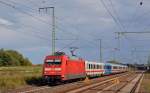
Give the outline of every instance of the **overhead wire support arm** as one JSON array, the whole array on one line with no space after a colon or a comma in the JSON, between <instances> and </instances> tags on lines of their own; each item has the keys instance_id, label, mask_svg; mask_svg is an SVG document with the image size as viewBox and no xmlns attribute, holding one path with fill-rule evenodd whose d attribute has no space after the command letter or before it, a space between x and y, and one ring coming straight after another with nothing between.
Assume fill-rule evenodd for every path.
<instances>
[{"instance_id":1,"label":"overhead wire support arm","mask_svg":"<svg viewBox=\"0 0 150 93\"><path fill-rule=\"evenodd\" d=\"M118 36L118 38L117 38L119 42L120 43L120 40L119 40L121 36L121 35L128 34L144 34L149 33L150 35L150 31L137 32L130 32L124 31L126 32L115 32ZM119 45L120 48L120 44Z\"/></svg>"},{"instance_id":2,"label":"overhead wire support arm","mask_svg":"<svg viewBox=\"0 0 150 93\"><path fill-rule=\"evenodd\" d=\"M150 31L146 31L144 32L116 32L114 33L121 34L139 34L150 33Z\"/></svg>"}]
</instances>

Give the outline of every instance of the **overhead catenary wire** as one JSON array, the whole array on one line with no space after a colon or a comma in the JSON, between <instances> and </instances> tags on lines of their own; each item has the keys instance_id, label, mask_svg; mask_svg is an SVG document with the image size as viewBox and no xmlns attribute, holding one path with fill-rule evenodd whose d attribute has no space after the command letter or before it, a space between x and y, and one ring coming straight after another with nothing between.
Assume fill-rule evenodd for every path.
<instances>
[{"instance_id":1,"label":"overhead catenary wire","mask_svg":"<svg viewBox=\"0 0 150 93\"><path fill-rule=\"evenodd\" d=\"M25 12L25 14L29 15L29 16L34 17L35 19L43 23L44 22L46 25L48 25L48 26L51 25L52 26L52 24L37 17L33 16L32 14L29 14L28 12ZM22 3L21 5L23 5L25 7L29 9L32 10L32 11L29 11L33 13L32 11L38 11L36 9L33 9L34 8L28 7L29 6L23 5ZM64 32L63 32L68 34L64 29L60 28L58 26L55 26L57 30L58 29L60 31ZM13 4L19 4L13 1L10 1L11 3L13 3ZM57 17L54 18L58 19ZM69 32L70 34L73 34ZM36 6L39 7L39 6ZM15 7L15 6L14 6ZM16 9L16 8L15 8ZM57 20L56 20L57 21Z\"/></svg>"},{"instance_id":2,"label":"overhead catenary wire","mask_svg":"<svg viewBox=\"0 0 150 93\"><path fill-rule=\"evenodd\" d=\"M65 32L67 31L63 29L58 26L54 26L56 27L57 30L58 28L58 31L61 31L65 33L75 35L70 32ZM52 27L52 24L43 20L39 18L37 20L43 23L43 22L47 24L48 26L51 25ZM38 10L36 9L34 9L25 5L21 4L23 6L31 10L33 10L29 12L36 11ZM14 4L19 4L13 1L9 1ZM56 17L55 16L56 20L57 18L56 23L59 18L57 17ZM38 5L35 6L40 7ZM25 13L30 14L28 12ZM34 2L34 4L35 4L35 3ZM33 15L32 16L33 18ZM60 25L61 25L61 24L60 23ZM76 37L77 37L77 36L76 35Z\"/></svg>"},{"instance_id":3,"label":"overhead catenary wire","mask_svg":"<svg viewBox=\"0 0 150 93\"><path fill-rule=\"evenodd\" d=\"M115 23L116 23L116 25L118 25L119 28L122 32L127 32L125 26L122 23L119 17L118 17L118 15L115 10L113 4L111 0L108 1L109 1L112 7L112 10L113 10L114 14L117 14L115 16L111 12L107 6L104 2L103 0L101 0L101 2L108 13L111 16ZM116 16L116 17L115 17Z\"/></svg>"},{"instance_id":4,"label":"overhead catenary wire","mask_svg":"<svg viewBox=\"0 0 150 93\"><path fill-rule=\"evenodd\" d=\"M102 4L106 10L109 15L111 16L115 23L118 28L122 31L124 31L124 28L115 17L110 11L109 9L103 0L100 0Z\"/></svg>"},{"instance_id":5,"label":"overhead catenary wire","mask_svg":"<svg viewBox=\"0 0 150 93\"><path fill-rule=\"evenodd\" d=\"M88 42L89 42L89 44L93 45L91 46L95 46L97 44L93 42L95 41L91 40L83 39L84 40ZM9 5L8 3L4 2L0 2L0 3L4 4L8 6L12 6L11 7L16 9L16 6L10 5L12 4ZM77 34L71 33L72 35L76 35L78 36L76 37L80 37L77 35L79 35L81 34ZM27 12L21 12L23 13L29 13ZM19 9L19 13L21 10L22 9ZM46 21L46 23L45 22L43 23L48 24L49 25ZM34 17L31 13L30 15L32 15L31 18L33 16ZM65 29L63 32L65 32L66 33ZM18 4L16 3L14 2L14 4ZM41 19L37 21L39 21L43 19ZM29 8L30 10L30 7L26 7ZM26 15L30 16L28 14ZM37 20L36 17L35 19ZM67 46L70 44L66 45ZM33 8L32 10L34 10ZM92 44L90 43L92 43L94 44ZM13 2L12 1L12 3L13 3ZM43 22L44 21L42 21L42 22ZM57 26L57 28L58 28L58 27ZM60 31L60 28L59 29ZM61 30L62 32L62 29ZM68 34L69 33L67 33L67 34ZM86 33L85 32L85 34L86 34Z\"/></svg>"},{"instance_id":6,"label":"overhead catenary wire","mask_svg":"<svg viewBox=\"0 0 150 93\"><path fill-rule=\"evenodd\" d=\"M123 29L125 31L127 31L127 29L124 25L119 16L119 15L116 10L112 1L113 0L109 0L110 4L112 7L112 9L116 17L114 18L116 18Z\"/></svg>"},{"instance_id":7,"label":"overhead catenary wire","mask_svg":"<svg viewBox=\"0 0 150 93\"><path fill-rule=\"evenodd\" d=\"M36 37L38 37L47 41L48 41L48 38L45 38L46 34L45 36L44 33L42 37L42 33L38 31L40 31L40 29L33 27L33 26L22 23L19 23L21 26L25 28L26 27L33 29L35 29L31 32L35 32L34 35ZM6 6L6 4L12 7L14 7L16 6L10 5L7 3L5 3ZM28 31L29 32L25 32L26 33L32 33ZM1 0L0 2L1 4ZM19 30L18 32L20 32ZM3 2L3 4L4 4L4 3ZM22 32L21 31L21 33L22 33ZM32 36L33 36L33 35L32 34ZM23 32L23 33L24 33L24 32Z\"/></svg>"},{"instance_id":8,"label":"overhead catenary wire","mask_svg":"<svg viewBox=\"0 0 150 93\"><path fill-rule=\"evenodd\" d=\"M49 25L51 25L52 26L52 24L50 24L50 23L39 18L39 17L37 17L25 11L24 11L16 7L15 5L12 5L12 4L3 1L0 1L0 3L10 7L16 10L19 12L20 12L28 16L29 16L33 18L36 20L40 21L41 22L47 25L49 27ZM56 26L56 29L59 29L59 31L63 31L64 33L66 33L66 31L61 29ZM15 2L11 1L12 3L17 4L17 3L15 3ZM29 7L28 8L32 9L32 10L36 10ZM27 6L26 6L27 7Z\"/></svg>"},{"instance_id":9,"label":"overhead catenary wire","mask_svg":"<svg viewBox=\"0 0 150 93\"><path fill-rule=\"evenodd\" d=\"M19 12L20 12L33 18L46 24L49 25L49 24L41 19L40 19L36 17L31 14L30 14L27 12L23 11L15 6L9 3L2 1L0 1L0 3L10 7L18 11ZM96 44L92 41L88 40L85 41L89 41L91 43Z\"/></svg>"},{"instance_id":10,"label":"overhead catenary wire","mask_svg":"<svg viewBox=\"0 0 150 93\"><path fill-rule=\"evenodd\" d=\"M124 25L122 24L119 16L115 8L114 9L114 5L112 1L113 0L108 0L110 3L111 8L112 6L112 10L116 17L116 18L121 25L122 25L123 29L125 29ZM121 44L120 40L120 36L118 34L117 40L118 38L118 48L120 52L120 47L121 49L120 44Z\"/></svg>"},{"instance_id":11,"label":"overhead catenary wire","mask_svg":"<svg viewBox=\"0 0 150 93\"><path fill-rule=\"evenodd\" d=\"M110 16L111 16L114 21L116 25L122 32L125 31L126 33L126 29L124 25L121 21L119 16L115 9L113 4L111 0L109 0L111 7L112 7L112 12L110 11L110 10L107 6L103 0L100 0L102 4ZM120 50L120 39L119 38L120 38L118 34L118 46L119 52ZM112 13L113 12L115 15L112 14Z\"/></svg>"},{"instance_id":12,"label":"overhead catenary wire","mask_svg":"<svg viewBox=\"0 0 150 93\"><path fill-rule=\"evenodd\" d=\"M63 20L59 19L61 18L55 17L57 19L56 22L60 24L59 25L64 27L62 23L60 22ZM76 36L76 38L80 38L79 37L80 34L71 33L69 32L71 34ZM71 26L71 25L67 23L67 25L68 25L74 28L74 30L78 31L80 29L75 28L77 27ZM87 41L91 43L91 42L95 45L94 41L86 40ZM60 29L62 29L58 26L55 26ZM87 34L86 32L85 34ZM90 33L89 35L91 35ZM65 24L66 24L66 23L65 22ZM64 31L65 31L65 30L64 29Z\"/></svg>"},{"instance_id":13,"label":"overhead catenary wire","mask_svg":"<svg viewBox=\"0 0 150 93\"><path fill-rule=\"evenodd\" d=\"M11 4L4 1L0 1L0 3L12 8L16 10L17 10L17 11L22 13L35 19L47 25L51 25L49 23L35 16L34 16L31 14L18 8L14 5Z\"/></svg>"},{"instance_id":14,"label":"overhead catenary wire","mask_svg":"<svg viewBox=\"0 0 150 93\"><path fill-rule=\"evenodd\" d=\"M19 32L19 33L21 32L21 33L27 34L31 36L34 36L35 37L43 40L49 41L49 39L48 38L45 38L46 35L45 36L41 36L41 33L38 32L37 31L39 31L39 29L33 27L33 26L30 25L26 25L26 24L20 23L21 26L26 27L26 26L30 28L35 29L36 31L33 30L32 32L35 32L35 33L33 33L33 34L30 32L17 31L15 30L16 32ZM0 3L4 4L3 4L18 10L18 8L15 7L16 7L8 3L5 3L6 2L0 1ZM26 14L34 18L38 19L32 15L30 14L25 12L21 12ZM19 13L21 10L19 10ZM14 30L13 30L14 31ZM29 34L30 33L30 34ZM32 34L32 35L31 35Z\"/></svg>"},{"instance_id":15,"label":"overhead catenary wire","mask_svg":"<svg viewBox=\"0 0 150 93\"><path fill-rule=\"evenodd\" d=\"M55 19L57 19L56 22L60 25L55 27L57 27L57 28L65 32L66 30L59 27L60 26L64 27L64 23L63 25L62 21L65 21L59 18L60 17L55 16ZM72 25L70 25L70 24L65 22L65 24L66 24L74 29L74 30L79 31L80 31L78 28ZM76 35L77 38L79 34L75 34L75 33L68 32L69 34ZM41 7L40 6L30 0L28 1L34 3L37 7ZM90 36L91 36L91 33L84 33L86 34Z\"/></svg>"},{"instance_id":16,"label":"overhead catenary wire","mask_svg":"<svg viewBox=\"0 0 150 93\"><path fill-rule=\"evenodd\" d=\"M33 15L19 9L15 6L5 2L1 1L0 2L1 3L15 9L15 10L19 10L19 12L20 12L27 15L32 17L35 18L35 19L45 23L48 25L50 24L48 23L47 23L41 19L34 16ZM12 1L11 0L12 3L16 4L18 3L16 3ZM32 26L28 25L28 26L34 28ZM32 9L32 8L28 7L28 8ZM39 30L35 28L37 31ZM24 23L23 25L25 25ZM35 9L33 9L33 10L34 10ZM65 31L64 30L64 32L65 32Z\"/></svg>"},{"instance_id":17,"label":"overhead catenary wire","mask_svg":"<svg viewBox=\"0 0 150 93\"><path fill-rule=\"evenodd\" d=\"M59 26L57 26L55 27L59 30L62 30L64 32L68 31L59 27L61 26L64 27L64 24L62 22L63 20L56 16L55 18L56 20L56 24L57 22ZM66 24L71 27L76 31L80 31L78 28L72 25L70 25L70 24L65 22L65 24ZM78 38L80 34L70 33L72 32L66 32L76 37L77 38ZM90 36L91 36L91 33L87 33L89 32L85 33L86 34ZM35 3L34 3L37 7L41 7ZM28 0L30 1L32 0ZM33 2L32 1L32 3L33 3ZM93 41L92 40L92 42L93 42Z\"/></svg>"}]
</instances>

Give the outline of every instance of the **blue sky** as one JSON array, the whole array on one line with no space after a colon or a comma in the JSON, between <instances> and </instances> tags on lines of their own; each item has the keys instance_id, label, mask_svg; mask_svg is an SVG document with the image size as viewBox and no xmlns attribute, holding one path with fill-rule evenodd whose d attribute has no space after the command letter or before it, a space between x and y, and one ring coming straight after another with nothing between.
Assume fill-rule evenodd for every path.
<instances>
[{"instance_id":1,"label":"blue sky","mask_svg":"<svg viewBox=\"0 0 150 93\"><path fill-rule=\"evenodd\" d=\"M149 31L149 27L150 23L149 19L150 13L150 1L146 0L0 0L0 48L11 49L17 50L30 59L34 63L43 63L43 60L46 55L51 54L51 33L52 29L51 20L52 11L50 10L47 14L43 12L39 14L38 9L40 7L53 6L55 7L56 23L56 38L61 39L73 39L71 40L56 40L56 50L60 50L70 54L70 49L68 48L74 46L80 48L76 52L77 55L87 60L94 61L99 60L99 41L96 39L102 39L102 46L103 62L114 59L118 60L123 63L146 63L148 54L150 50L149 46L149 42L150 38L149 34L126 34L120 36L120 44L118 41L117 36L114 32L129 31L135 32L138 31ZM107 8L116 20L117 18L117 22L115 22L106 9ZM115 48L121 48L118 52ZM123 25L121 26L117 23L119 22ZM105 8L102 2L107 6ZM142 1L143 3L141 6L140 3Z\"/></svg>"}]
</instances>

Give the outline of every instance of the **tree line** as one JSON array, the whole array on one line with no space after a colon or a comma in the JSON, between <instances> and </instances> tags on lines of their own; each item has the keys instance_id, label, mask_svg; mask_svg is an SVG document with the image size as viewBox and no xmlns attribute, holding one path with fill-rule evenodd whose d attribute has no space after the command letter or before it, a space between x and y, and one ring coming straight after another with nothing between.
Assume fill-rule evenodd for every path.
<instances>
[{"instance_id":1,"label":"tree line","mask_svg":"<svg viewBox=\"0 0 150 93\"><path fill-rule=\"evenodd\" d=\"M8 50L0 49L0 66L31 66L32 64L30 60L22 55L22 54L14 50Z\"/></svg>"}]
</instances>

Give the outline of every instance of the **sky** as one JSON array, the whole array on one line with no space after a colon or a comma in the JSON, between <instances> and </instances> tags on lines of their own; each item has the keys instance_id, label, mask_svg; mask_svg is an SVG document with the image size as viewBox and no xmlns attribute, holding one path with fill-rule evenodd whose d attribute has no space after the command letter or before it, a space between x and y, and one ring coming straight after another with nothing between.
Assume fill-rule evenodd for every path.
<instances>
[{"instance_id":1,"label":"sky","mask_svg":"<svg viewBox=\"0 0 150 93\"><path fill-rule=\"evenodd\" d=\"M150 0L0 0L0 48L17 50L25 56L29 58L34 64L42 64L45 56L51 54L51 45L52 21L52 11L50 8L47 12L43 11L39 12L39 8L46 7L55 7L56 34L56 38L59 40L56 40L56 51L62 51L69 55L70 55L70 47L79 47L74 53L79 57L81 57L86 60L93 61L99 61L100 52L98 39L102 39L102 58L104 63L110 60L116 60L123 63L146 63L148 58L147 58L150 53L149 43L150 37L150 33L140 34L122 34L118 36L115 32L141 32L150 31L150 23L149 19L150 13Z\"/></svg>"}]
</instances>

